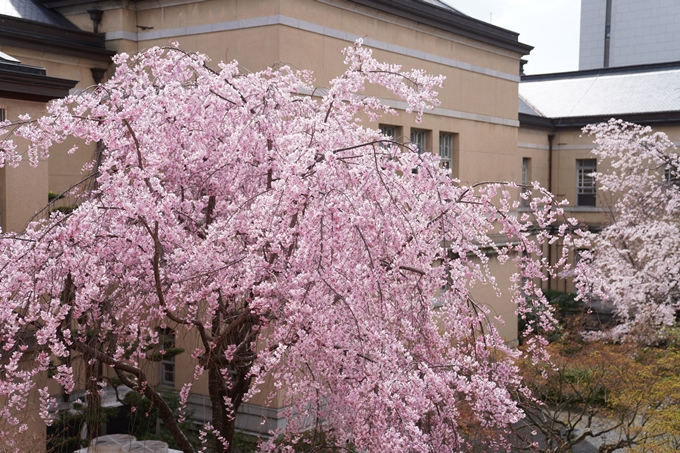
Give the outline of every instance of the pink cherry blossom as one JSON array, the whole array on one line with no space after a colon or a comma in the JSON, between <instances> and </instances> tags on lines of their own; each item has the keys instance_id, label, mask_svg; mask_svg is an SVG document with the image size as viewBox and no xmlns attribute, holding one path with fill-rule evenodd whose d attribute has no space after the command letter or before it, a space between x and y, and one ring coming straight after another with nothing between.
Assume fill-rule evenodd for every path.
<instances>
[{"instance_id":1,"label":"pink cherry blossom","mask_svg":"<svg viewBox=\"0 0 680 453\"><path fill-rule=\"evenodd\" d=\"M359 42L345 51L346 72L331 81L328 90L315 89L310 73L285 67L242 75L235 61L210 70L207 57L175 48L154 48L134 56L116 56L117 73L106 85L50 104L48 116L23 122L15 132L30 144L19 150L8 137L2 144L4 164L13 165L25 154L32 163L49 156L53 146L69 138L100 145L90 190L83 190L74 211L31 223L23 234L5 234L0 243L0 339L4 346L0 359L0 396L9 399L0 416L11 420L12 412L23 408L37 373L48 368L50 360L37 361L27 370L18 364L31 358L20 346L27 334L36 340L34 350L67 368L67 357L81 354L103 363L127 385L152 400L165 424L185 452L194 451L145 373L146 352L159 345L159 325L198 338L201 346L191 356L195 367L194 380L207 373L214 419L201 433L213 432L219 439L217 450L232 448L234 412L269 379L284 392L288 425L283 435L292 438L310 427L332 433L327 440L368 452L453 452L467 449L461 426L463 416L499 434L487 448L502 447L502 433L523 416L511 394L522 387L514 359L523 353L506 345L491 319L493 300L474 301L471 291L486 284L517 304L518 316L539 312L529 331L549 331L555 321L538 285L565 265L569 250L578 239L571 227L550 228L564 221L551 194L535 184L530 200L531 212L516 215L518 186L500 182L464 187L439 166L439 158L393 141L362 121L392 112L363 91L368 83L383 86L406 102L419 120L424 110L437 105L436 92L444 78L377 62ZM503 292L489 265L494 259L511 268L511 292ZM559 238L566 246L557 263L549 264L542 250ZM544 339L526 337L535 361L544 358ZM184 382L181 398L184 407L192 385ZM70 387L71 374L60 368L60 380ZM280 444L264 443L265 452L283 448Z\"/></svg>"}]
</instances>

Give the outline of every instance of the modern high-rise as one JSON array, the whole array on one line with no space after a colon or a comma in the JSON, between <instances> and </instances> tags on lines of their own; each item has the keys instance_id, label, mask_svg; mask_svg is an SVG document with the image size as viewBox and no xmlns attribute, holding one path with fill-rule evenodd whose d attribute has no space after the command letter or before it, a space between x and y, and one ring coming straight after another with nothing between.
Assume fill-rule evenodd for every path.
<instances>
[{"instance_id":1,"label":"modern high-rise","mask_svg":"<svg viewBox=\"0 0 680 453\"><path fill-rule=\"evenodd\" d=\"M680 28L677 24L680 20L680 2L676 0L582 0L581 7L579 70L680 61Z\"/></svg>"}]
</instances>

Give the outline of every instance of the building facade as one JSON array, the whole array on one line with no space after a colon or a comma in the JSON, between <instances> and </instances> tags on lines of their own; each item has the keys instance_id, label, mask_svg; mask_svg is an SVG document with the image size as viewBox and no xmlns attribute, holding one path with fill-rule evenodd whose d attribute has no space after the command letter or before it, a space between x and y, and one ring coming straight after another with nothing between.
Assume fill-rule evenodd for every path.
<instances>
[{"instance_id":1,"label":"building facade","mask_svg":"<svg viewBox=\"0 0 680 453\"><path fill-rule=\"evenodd\" d=\"M674 0L581 0L581 9L579 70L680 61L680 31L677 26L680 16L680 3Z\"/></svg>"},{"instance_id":2,"label":"building facade","mask_svg":"<svg viewBox=\"0 0 680 453\"><path fill-rule=\"evenodd\" d=\"M81 30L61 15L44 7L37 2L2 0L0 6L0 119L18 120L18 115L25 114L37 117L44 113L46 102L52 99L66 96L72 91L86 88L100 81L115 52L106 48L104 36ZM73 159L65 159L63 154L57 154L48 162L43 162L36 171L24 163L17 169L0 168L0 226L4 232L22 230L31 217L47 204L49 192L61 193L81 177L80 168L92 156L83 154Z\"/></svg>"},{"instance_id":3,"label":"building facade","mask_svg":"<svg viewBox=\"0 0 680 453\"><path fill-rule=\"evenodd\" d=\"M519 89L519 116L518 153L530 162L532 175L560 199L567 199L571 203L565 210L570 217L576 217L592 231L597 232L610 222L608 207L612 204L611 194L599 193L594 179L588 175L594 171L607 171L607 162L598 162L592 154L593 138L582 135L581 128L589 124L605 122L613 118L650 126L655 130L664 132L679 146L680 136L680 62L676 62L579 71L555 74L524 76ZM573 286L568 279L547 281L548 290L573 291ZM560 251L558 244L550 252L554 257Z\"/></svg>"}]
</instances>

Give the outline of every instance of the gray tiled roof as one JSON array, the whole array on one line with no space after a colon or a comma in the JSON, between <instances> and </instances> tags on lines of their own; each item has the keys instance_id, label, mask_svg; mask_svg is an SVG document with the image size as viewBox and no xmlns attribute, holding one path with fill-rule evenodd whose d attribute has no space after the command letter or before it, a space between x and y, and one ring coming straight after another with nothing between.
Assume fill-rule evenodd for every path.
<instances>
[{"instance_id":1,"label":"gray tiled roof","mask_svg":"<svg viewBox=\"0 0 680 453\"><path fill-rule=\"evenodd\" d=\"M520 113L525 113L552 118L631 114L676 111L680 111L680 69L676 68L634 73L594 75L585 77L571 77L521 82L519 87L520 101ZM529 111L534 109L535 113Z\"/></svg>"},{"instance_id":2,"label":"gray tiled roof","mask_svg":"<svg viewBox=\"0 0 680 453\"><path fill-rule=\"evenodd\" d=\"M0 0L0 15L9 16L64 28L78 29L72 23L55 11L49 9L44 6L35 0Z\"/></svg>"},{"instance_id":3,"label":"gray tiled roof","mask_svg":"<svg viewBox=\"0 0 680 453\"><path fill-rule=\"evenodd\" d=\"M541 113L536 110L520 95L518 101L518 112L521 114L525 114L537 116L543 116Z\"/></svg>"}]
</instances>

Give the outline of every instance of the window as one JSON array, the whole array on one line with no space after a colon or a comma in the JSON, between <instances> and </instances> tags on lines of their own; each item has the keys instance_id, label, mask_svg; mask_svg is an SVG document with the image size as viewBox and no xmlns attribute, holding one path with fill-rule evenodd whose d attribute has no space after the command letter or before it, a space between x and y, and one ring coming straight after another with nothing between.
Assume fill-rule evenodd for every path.
<instances>
[{"instance_id":1,"label":"window","mask_svg":"<svg viewBox=\"0 0 680 453\"><path fill-rule=\"evenodd\" d=\"M410 138L411 144L416 146L417 153L421 154L427 151L427 136L429 131L418 129L411 129ZM411 170L413 174L418 174L418 167Z\"/></svg>"},{"instance_id":2,"label":"window","mask_svg":"<svg viewBox=\"0 0 680 453\"><path fill-rule=\"evenodd\" d=\"M576 249L574 255L574 267L578 266L579 263L582 262L589 264L592 260L591 250L587 249Z\"/></svg>"},{"instance_id":3,"label":"window","mask_svg":"<svg viewBox=\"0 0 680 453\"><path fill-rule=\"evenodd\" d=\"M596 171L596 159L579 159L577 162L577 206L596 206L596 186L595 179L591 174Z\"/></svg>"},{"instance_id":4,"label":"window","mask_svg":"<svg viewBox=\"0 0 680 453\"><path fill-rule=\"evenodd\" d=\"M161 364L161 383L166 384L175 384L175 333L171 328L160 329L159 336L159 342L163 351L166 352L162 355Z\"/></svg>"},{"instance_id":5,"label":"window","mask_svg":"<svg viewBox=\"0 0 680 453\"><path fill-rule=\"evenodd\" d=\"M439 153L441 165L442 167L450 170L450 176L457 179L459 176L459 133L439 132Z\"/></svg>"},{"instance_id":6,"label":"window","mask_svg":"<svg viewBox=\"0 0 680 453\"><path fill-rule=\"evenodd\" d=\"M380 130L382 134L393 139L396 139L396 128L395 126L379 124L379 130Z\"/></svg>"},{"instance_id":7,"label":"window","mask_svg":"<svg viewBox=\"0 0 680 453\"><path fill-rule=\"evenodd\" d=\"M0 107L0 122L4 121L6 118L6 109L4 107Z\"/></svg>"},{"instance_id":8,"label":"window","mask_svg":"<svg viewBox=\"0 0 680 453\"><path fill-rule=\"evenodd\" d=\"M439 138L439 151L441 166L447 169L451 169L452 165L453 145L453 135L449 133L440 133Z\"/></svg>"},{"instance_id":9,"label":"window","mask_svg":"<svg viewBox=\"0 0 680 453\"><path fill-rule=\"evenodd\" d=\"M400 131L401 127L390 125L380 124L379 129L383 135L390 138L390 139L395 141L398 140L401 134ZM389 142L385 142L380 145L386 147L393 144Z\"/></svg>"},{"instance_id":10,"label":"window","mask_svg":"<svg viewBox=\"0 0 680 453\"><path fill-rule=\"evenodd\" d=\"M387 124L382 124L378 126L378 127L384 136L389 137L393 140L397 140L397 130L396 126L391 126ZM385 148L392 144L392 143L388 142L384 142L379 145Z\"/></svg>"},{"instance_id":11,"label":"window","mask_svg":"<svg viewBox=\"0 0 680 453\"><path fill-rule=\"evenodd\" d=\"M531 158L523 158L522 161L522 182L521 180L522 187L521 192L524 194L528 194L532 192L529 186L531 182ZM521 207L529 207L529 200L527 199L521 198Z\"/></svg>"},{"instance_id":12,"label":"window","mask_svg":"<svg viewBox=\"0 0 680 453\"><path fill-rule=\"evenodd\" d=\"M666 164L664 167L664 182L680 187L680 169L674 169L671 164Z\"/></svg>"},{"instance_id":13,"label":"window","mask_svg":"<svg viewBox=\"0 0 680 453\"><path fill-rule=\"evenodd\" d=\"M417 146L417 150L419 154L424 153L427 149L427 132L429 131L417 129L411 129L411 133L410 138L411 143Z\"/></svg>"}]
</instances>

